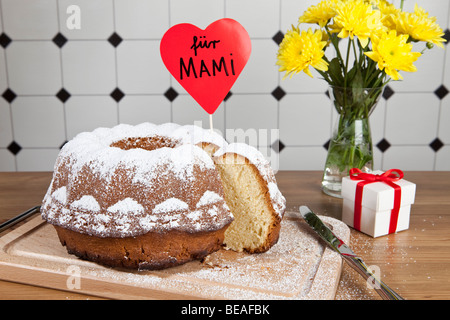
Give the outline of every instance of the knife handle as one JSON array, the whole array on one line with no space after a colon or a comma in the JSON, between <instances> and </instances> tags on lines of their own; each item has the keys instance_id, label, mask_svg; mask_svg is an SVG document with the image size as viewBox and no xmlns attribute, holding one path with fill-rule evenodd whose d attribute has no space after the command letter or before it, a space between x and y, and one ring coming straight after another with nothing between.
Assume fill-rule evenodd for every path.
<instances>
[{"instance_id":1,"label":"knife handle","mask_svg":"<svg viewBox=\"0 0 450 320\"><path fill-rule=\"evenodd\" d=\"M343 256L345 260L349 263L349 265L359 273L367 280L370 278L373 279L373 287L384 300L404 300L402 297L380 280L376 278L374 274L370 272L365 264L362 259L358 257L348 256Z\"/></svg>"},{"instance_id":2,"label":"knife handle","mask_svg":"<svg viewBox=\"0 0 450 320\"><path fill-rule=\"evenodd\" d=\"M0 225L0 233L14 225L32 215L40 211L40 206L36 206L16 216L1 224Z\"/></svg>"}]
</instances>

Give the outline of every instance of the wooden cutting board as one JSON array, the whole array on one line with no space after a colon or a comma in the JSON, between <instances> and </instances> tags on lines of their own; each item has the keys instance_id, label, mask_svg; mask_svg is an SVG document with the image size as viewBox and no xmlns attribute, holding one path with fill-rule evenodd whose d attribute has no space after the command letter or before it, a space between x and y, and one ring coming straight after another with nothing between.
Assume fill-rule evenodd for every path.
<instances>
[{"instance_id":1,"label":"wooden cutting board","mask_svg":"<svg viewBox=\"0 0 450 320\"><path fill-rule=\"evenodd\" d=\"M133 271L109 268L87 261L83 261L68 253L60 243L55 230L38 216L0 238L0 278L4 280L94 295L107 298L124 299L298 299L334 299L342 268L342 258L322 242L297 213L287 212L283 220L279 242L266 253L258 254L237 253L232 251L221 250L210 255L203 261L194 261L181 266L159 271ZM327 223L342 240L349 243L350 230L342 221L322 216L323 221Z\"/></svg>"}]
</instances>

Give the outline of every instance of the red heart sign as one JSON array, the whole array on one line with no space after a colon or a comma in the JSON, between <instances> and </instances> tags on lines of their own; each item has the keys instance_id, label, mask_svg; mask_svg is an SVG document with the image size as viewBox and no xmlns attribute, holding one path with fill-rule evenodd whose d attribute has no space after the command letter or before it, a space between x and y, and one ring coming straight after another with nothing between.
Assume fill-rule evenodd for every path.
<instances>
[{"instance_id":1,"label":"red heart sign","mask_svg":"<svg viewBox=\"0 0 450 320\"><path fill-rule=\"evenodd\" d=\"M165 33L161 41L160 48L161 57L166 67L182 86L200 105L208 114L213 114L228 93L240 74L249 59L251 51L251 42L248 33L237 21L226 18L215 21L203 30L191 24L184 23L173 26Z\"/></svg>"}]
</instances>

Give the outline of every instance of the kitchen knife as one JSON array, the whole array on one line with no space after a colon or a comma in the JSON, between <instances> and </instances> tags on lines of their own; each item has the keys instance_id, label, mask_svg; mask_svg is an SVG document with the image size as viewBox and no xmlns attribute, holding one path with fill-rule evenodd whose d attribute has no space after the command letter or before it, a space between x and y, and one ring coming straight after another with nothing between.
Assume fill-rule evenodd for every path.
<instances>
[{"instance_id":1,"label":"kitchen knife","mask_svg":"<svg viewBox=\"0 0 450 320\"><path fill-rule=\"evenodd\" d=\"M38 212L39 212L40 208L40 206L36 206L16 216L1 224L0 225L0 233L14 225L21 221Z\"/></svg>"},{"instance_id":2,"label":"kitchen knife","mask_svg":"<svg viewBox=\"0 0 450 320\"><path fill-rule=\"evenodd\" d=\"M372 284L373 287L384 300L405 300L385 284L372 273L361 258L359 257L340 239L323 223L321 219L306 206L301 206L299 210L303 218L314 231L330 246L341 255L346 262Z\"/></svg>"}]
</instances>

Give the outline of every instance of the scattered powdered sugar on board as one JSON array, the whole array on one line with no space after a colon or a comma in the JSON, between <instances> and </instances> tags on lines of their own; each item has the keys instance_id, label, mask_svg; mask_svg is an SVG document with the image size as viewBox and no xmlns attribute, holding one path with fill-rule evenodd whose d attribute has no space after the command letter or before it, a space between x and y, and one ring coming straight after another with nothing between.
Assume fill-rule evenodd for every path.
<instances>
[{"instance_id":1,"label":"scattered powdered sugar on board","mask_svg":"<svg viewBox=\"0 0 450 320\"><path fill-rule=\"evenodd\" d=\"M237 253L232 251L220 250L210 255L201 262L195 261L177 267L156 271L141 271L119 272L113 269L91 269L88 273L97 278L109 278L118 283L140 288L161 291L174 296L184 296L200 298L225 299L333 299L335 289L339 280L342 261L341 257L334 251L325 247L315 234L304 221L293 213L287 213L283 220L279 241L268 252L260 254ZM327 217L321 218L331 225L335 233L347 242L350 232L347 226L340 221Z\"/></svg>"}]
</instances>

